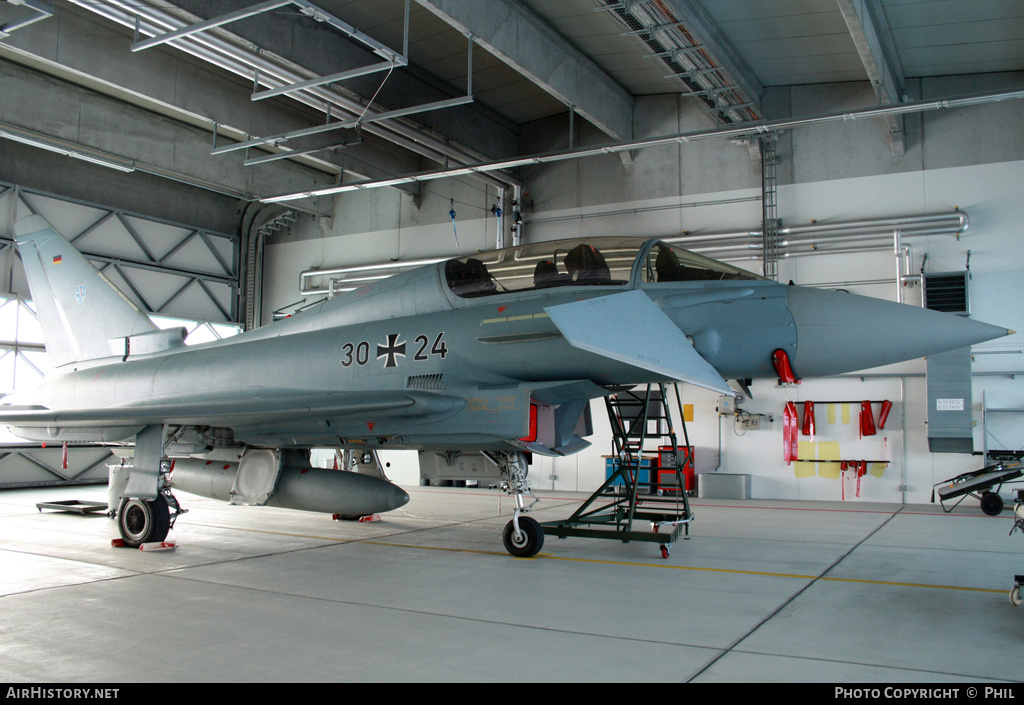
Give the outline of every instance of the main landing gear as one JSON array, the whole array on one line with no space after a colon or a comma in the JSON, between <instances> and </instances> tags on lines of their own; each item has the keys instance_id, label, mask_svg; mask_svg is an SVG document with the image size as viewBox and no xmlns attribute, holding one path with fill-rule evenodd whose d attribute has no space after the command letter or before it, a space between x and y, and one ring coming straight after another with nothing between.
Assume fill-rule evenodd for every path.
<instances>
[{"instance_id":1,"label":"main landing gear","mask_svg":"<svg viewBox=\"0 0 1024 705\"><path fill-rule=\"evenodd\" d=\"M520 452L496 452L487 454L500 468L502 479L501 487L505 492L514 496L516 505L512 520L506 526L503 533L503 542L506 549L513 556L524 558L533 557L542 549L544 541L544 530L536 520L521 515L529 511L539 500L533 496L526 478L528 470L526 456ZM524 495L529 495L533 500L528 507L524 504Z\"/></svg>"},{"instance_id":2,"label":"main landing gear","mask_svg":"<svg viewBox=\"0 0 1024 705\"><path fill-rule=\"evenodd\" d=\"M124 546L136 548L145 543L163 542L179 515L185 513L171 491L169 479L170 463L165 461L161 465L158 495L152 500L128 497L121 498L116 514L119 530Z\"/></svg>"},{"instance_id":3,"label":"main landing gear","mask_svg":"<svg viewBox=\"0 0 1024 705\"><path fill-rule=\"evenodd\" d=\"M170 512L167 500L163 495L158 495L155 500L146 500L135 498L122 498L118 510L118 527L125 546L136 548L143 543L164 541L170 529Z\"/></svg>"}]
</instances>

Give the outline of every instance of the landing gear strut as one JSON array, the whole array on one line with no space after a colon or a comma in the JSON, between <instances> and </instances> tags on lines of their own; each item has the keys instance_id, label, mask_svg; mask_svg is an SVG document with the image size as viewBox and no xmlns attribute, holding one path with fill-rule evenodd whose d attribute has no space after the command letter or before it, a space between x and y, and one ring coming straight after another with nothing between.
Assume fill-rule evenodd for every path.
<instances>
[{"instance_id":1,"label":"landing gear strut","mask_svg":"<svg viewBox=\"0 0 1024 705\"><path fill-rule=\"evenodd\" d=\"M507 493L515 497L516 507L512 520L505 526L503 540L506 550L512 555L518 557L533 557L543 548L544 536L543 530L538 521L521 515L529 511L539 500L531 493L529 483L526 478L528 470L526 456L520 452L496 452L487 454L500 468L502 479L501 487ZM524 495L529 495L533 501L527 506L524 500Z\"/></svg>"}]
</instances>

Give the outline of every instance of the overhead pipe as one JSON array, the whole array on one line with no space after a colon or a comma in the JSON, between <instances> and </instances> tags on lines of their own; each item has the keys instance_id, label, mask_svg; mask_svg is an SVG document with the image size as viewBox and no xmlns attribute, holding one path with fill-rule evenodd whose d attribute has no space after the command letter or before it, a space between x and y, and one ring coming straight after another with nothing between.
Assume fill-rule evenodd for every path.
<instances>
[{"instance_id":1,"label":"overhead pipe","mask_svg":"<svg viewBox=\"0 0 1024 705\"><path fill-rule=\"evenodd\" d=\"M831 237L845 237L887 239L892 236L893 228L899 227L904 234L923 235L961 233L966 232L970 225L968 214L963 211L957 210L951 213L929 214L867 220L843 221L828 223L812 223L805 225L783 227L778 230L780 236L791 236L790 241L806 240L820 234L835 233ZM746 239L760 239L762 235L761 230L750 230L703 234L689 234L666 239L670 241L688 244L694 243L742 241ZM956 221L945 225L940 224L946 221ZM941 223L932 227L925 227L936 223Z\"/></svg>"},{"instance_id":2,"label":"overhead pipe","mask_svg":"<svg viewBox=\"0 0 1024 705\"><path fill-rule=\"evenodd\" d=\"M969 219L966 213L957 209L950 213L927 214L889 218L828 223L813 223L808 225L783 227L779 229L780 234L799 234L807 232L825 232L835 230L886 229L891 232L894 227L911 227L954 219L957 221L956 231L963 232L969 228Z\"/></svg>"},{"instance_id":3,"label":"overhead pipe","mask_svg":"<svg viewBox=\"0 0 1024 705\"><path fill-rule=\"evenodd\" d=\"M480 162L457 167L421 172L318 189L314 191L285 194L261 199L265 204L313 196L330 195L355 190L389 186L475 174L480 174L519 167L573 160L586 157L608 155L666 145L683 144L708 139L735 138L747 138L761 134L838 121L885 118L890 116L1024 99L1024 90L1019 90L958 98L909 102L893 106L804 118L765 121L729 128L698 131L624 142L524 156L489 162Z\"/></svg>"},{"instance_id":4,"label":"overhead pipe","mask_svg":"<svg viewBox=\"0 0 1024 705\"><path fill-rule=\"evenodd\" d=\"M958 236L967 230L970 224L968 214L958 209L952 213L929 214L889 218L791 226L779 231L789 236L779 244L780 257L785 258L815 254L847 254L889 250L894 253L896 260L896 301L904 303L904 288L921 282L923 276L910 273L913 260L912 246L903 242L905 237L954 234ZM761 232L749 231L745 233L720 233L671 239L688 246L693 251L727 261L757 259L762 249ZM859 246L833 247L835 243L852 242L878 243ZM735 256L735 250L748 250L751 254L741 257ZM708 243L704 246L692 246L695 241ZM890 245L882 244L881 240L891 240Z\"/></svg>"},{"instance_id":5,"label":"overhead pipe","mask_svg":"<svg viewBox=\"0 0 1024 705\"><path fill-rule=\"evenodd\" d=\"M781 253L798 245L813 244L827 245L831 243L850 241L890 241L893 236L894 229L899 229L901 237L918 237L932 235L963 234L969 227L969 218L966 212L957 210L951 213L928 214L869 220L846 221L831 223L817 223L781 228L779 232L785 237L780 244ZM669 242L680 244L690 250L713 256L717 252L745 248L760 251L762 244L762 232L753 230L744 232L693 234L663 239ZM816 245L815 250L822 251Z\"/></svg>"}]
</instances>

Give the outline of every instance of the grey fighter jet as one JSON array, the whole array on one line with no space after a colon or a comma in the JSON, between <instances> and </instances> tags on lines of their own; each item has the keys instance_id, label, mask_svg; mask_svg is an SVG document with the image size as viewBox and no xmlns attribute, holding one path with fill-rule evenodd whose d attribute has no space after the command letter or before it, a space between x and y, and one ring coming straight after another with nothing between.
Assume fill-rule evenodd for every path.
<instances>
[{"instance_id":1,"label":"grey fighter jet","mask_svg":"<svg viewBox=\"0 0 1024 705\"><path fill-rule=\"evenodd\" d=\"M57 375L33 392L9 395L0 406L0 421L21 437L38 441L135 443L134 458L117 515L122 535L129 546L163 539L179 509L170 487L243 504L272 505L355 516L403 506L409 495L380 476L310 468L308 449L326 446L368 452L383 448L486 451L500 466L518 505L509 526L519 555L530 555L544 539L539 524L522 514L528 454L565 455L586 448L591 431L588 402L636 384L679 380L724 394L735 394L725 379L812 377L837 374L911 359L1007 335L1013 331L959 317L856 295L781 284L656 240L625 237L559 240L476 254L414 269L335 297L290 318L222 341L185 347L183 329L159 330L40 216L31 216L16 225L16 239Z\"/></svg>"}]
</instances>

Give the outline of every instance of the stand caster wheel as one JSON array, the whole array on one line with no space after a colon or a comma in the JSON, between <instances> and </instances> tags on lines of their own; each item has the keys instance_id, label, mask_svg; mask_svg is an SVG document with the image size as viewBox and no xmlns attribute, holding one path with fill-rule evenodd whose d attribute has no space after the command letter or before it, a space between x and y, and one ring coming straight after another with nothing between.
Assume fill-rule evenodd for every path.
<instances>
[{"instance_id":1,"label":"stand caster wheel","mask_svg":"<svg viewBox=\"0 0 1024 705\"><path fill-rule=\"evenodd\" d=\"M982 496L980 502L982 511L987 515L992 516L996 516L1000 514L1004 507L1004 502L999 494L992 492L985 492Z\"/></svg>"}]
</instances>

